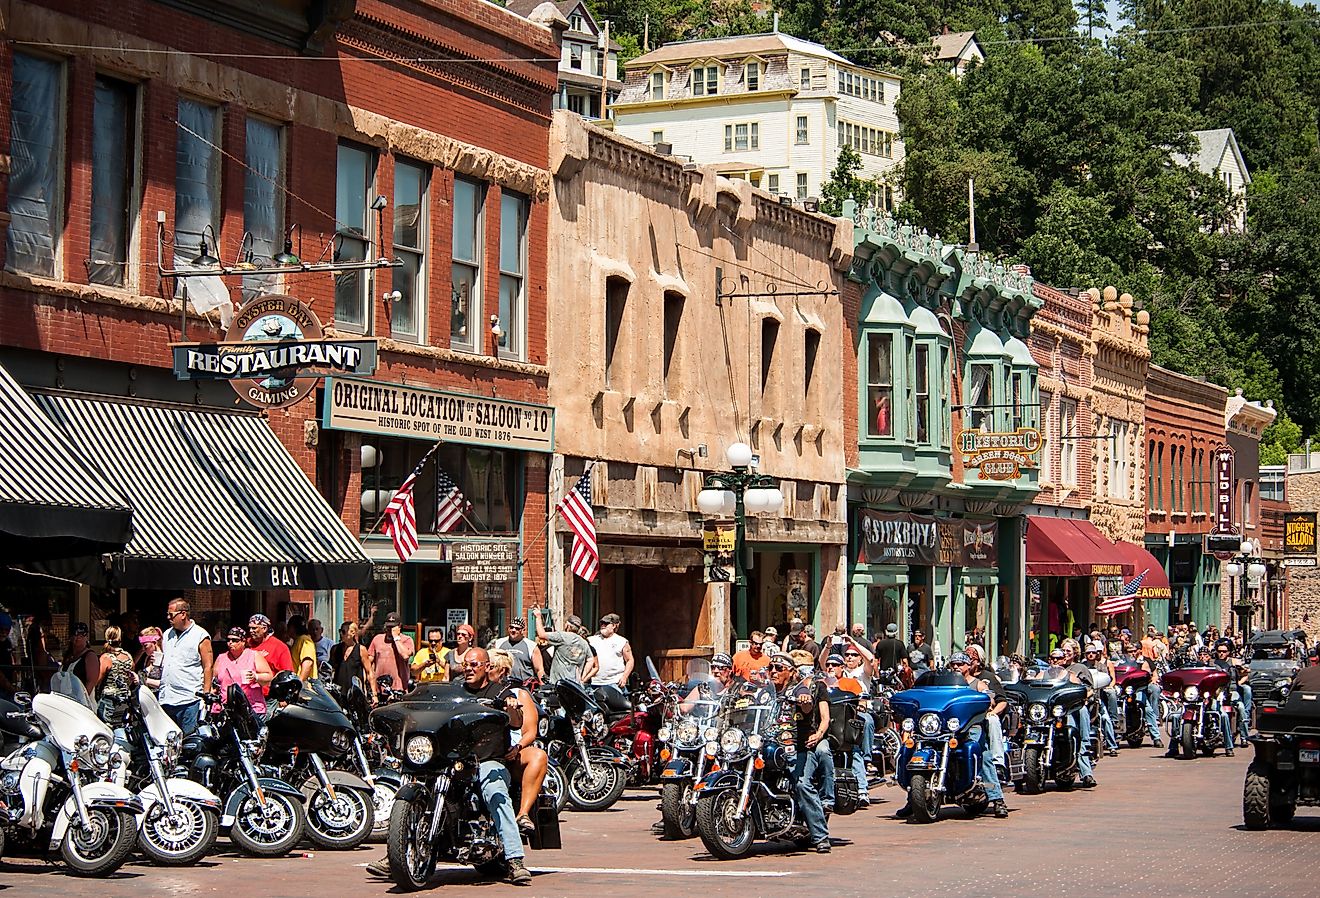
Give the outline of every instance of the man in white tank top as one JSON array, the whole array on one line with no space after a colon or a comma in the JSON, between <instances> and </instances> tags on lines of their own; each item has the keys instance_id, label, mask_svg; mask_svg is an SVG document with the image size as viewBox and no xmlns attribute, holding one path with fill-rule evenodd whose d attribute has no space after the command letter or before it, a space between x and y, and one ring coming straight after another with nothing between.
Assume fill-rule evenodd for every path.
<instances>
[{"instance_id":1,"label":"man in white tank top","mask_svg":"<svg viewBox=\"0 0 1320 898\"><path fill-rule=\"evenodd\" d=\"M590 637L588 641L597 653L598 671L591 681L591 685L613 685L625 690L634 666L633 654L628 640L617 633L621 618L616 614L610 613L601 618L599 633Z\"/></svg>"}]
</instances>

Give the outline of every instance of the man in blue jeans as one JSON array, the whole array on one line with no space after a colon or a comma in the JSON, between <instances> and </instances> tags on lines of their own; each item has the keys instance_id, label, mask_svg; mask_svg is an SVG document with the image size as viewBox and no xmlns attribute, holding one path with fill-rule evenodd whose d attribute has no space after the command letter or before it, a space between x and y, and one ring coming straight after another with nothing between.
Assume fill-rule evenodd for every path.
<instances>
[{"instance_id":1,"label":"man in blue jeans","mask_svg":"<svg viewBox=\"0 0 1320 898\"><path fill-rule=\"evenodd\" d=\"M1070 721L1080 734L1081 749L1078 755L1078 768L1080 776L1080 783L1083 788L1094 788L1097 784L1094 776L1093 759L1090 754L1090 749L1092 734L1089 707L1089 702L1070 714ZM1068 670L1070 680L1075 683L1081 683L1088 686L1088 694L1093 686L1090 669L1078 661L1080 646L1076 640L1066 639L1059 648L1052 651L1050 657L1050 665L1063 667Z\"/></svg>"},{"instance_id":2,"label":"man in blue jeans","mask_svg":"<svg viewBox=\"0 0 1320 898\"><path fill-rule=\"evenodd\" d=\"M1215 664L1225 669L1230 677L1230 693L1236 685L1235 703L1238 711L1238 732L1241 746L1245 746L1248 742L1250 718L1252 703L1252 692L1249 682L1250 669L1239 664L1238 660L1231 658L1231 647L1227 641L1221 640L1215 647ZM1234 743L1230 742L1225 743L1231 748Z\"/></svg>"},{"instance_id":3,"label":"man in blue jeans","mask_svg":"<svg viewBox=\"0 0 1320 898\"><path fill-rule=\"evenodd\" d=\"M987 727L978 723L969 730L969 738L977 739L981 747L981 769L980 774L985 792L995 817L1001 819L1008 817L1009 812L1003 798L1003 794L993 754L990 748ZM969 686L982 692L990 693L989 685L973 673L971 659L966 653L956 652L949 658L949 667L955 672L963 676ZM991 696L992 710L996 703L996 697Z\"/></svg>"},{"instance_id":4,"label":"man in blue jeans","mask_svg":"<svg viewBox=\"0 0 1320 898\"><path fill-rule=\"evenodd\" d=\"M167 619L170 625L164 632L162 643L161 685L158 694L158 699L166 713L179 725L186 736L198 729L200 705L199 694L211 692L213 673L213 647L208 632L191 619L189 603L178 597L167 605Z\"/></svg>"},{"instance_id":5,"label":"man in blue jeans","mask_svg":"<svg viewBox=\"0 0 1320 898\"><path fill-rule=\"evenodd\" d=\"M831 848L825 813L820 794L813 783L812 770L817 747L825 740L830 720L829 706L821 684L800 679L793 658L781 653L773 656L770 665L771 681L779 697L779 724L790 729L796 751L793 775L797 803L808 829L810 839L817 853L829 853Z\"/></svg>"}]
</instances>

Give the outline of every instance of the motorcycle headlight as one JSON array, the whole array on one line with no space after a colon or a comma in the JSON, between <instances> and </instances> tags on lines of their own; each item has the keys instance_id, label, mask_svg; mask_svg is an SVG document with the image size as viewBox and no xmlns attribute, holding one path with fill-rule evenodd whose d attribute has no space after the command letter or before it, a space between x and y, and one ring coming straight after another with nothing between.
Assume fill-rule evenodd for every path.
<instances>
[{"instance_id":1,"label":"motorcycle headlight","mask_svg":"<svg viewBox=\"0 0 1320 898\"><path fill-rule=\"evenodd\" d=\"M1125 695L1134 695L1134 687L1128 685L1125 689Z\"/></svg>"},{"instance_id":2,"label":"motorcycle headlight","mask_svg":"<svg viewBox=\"0 0 1320 898\"><path fill-rule=\"evenodd\" d=\"M763 744L762 736L758 734L752 734L747 737L747 743L749 748L754 751L760 750Z\"/></svg>"},{"instance_id":3,"label":"motorcycle headlight","mask_svg":"<svg viewBox=\"0 0 1320 898\"><path fill-rule=\"evenodd\" d=\"M929 712L920 716L917 723L918 731L922 736L930 737L939 734L942 728L941 720L938 714Z\"/></svg>"},{"instance_id":4,"label":"motorcycle headlight","mask_svg":"<svg viewBox=\"0 0 1320 898\"><path fill-rule=\"evenodd\" d=\"M686 746L695 745L700 739L699 725L694 721L684 720L679 723L674 729L674 734L677 742Z\"/></svg>"},{"instance_id":5,"label":"motorcycle headlight","mask_svg":"<svg viewBox=\"0 0 1320 898\"><path fill-rule=\"evenodd\" d=\"M951 717L947 722L947 727L950 733L955 733L959 730L961 722L957 717Z\"/></svg>"},{"instance_id":6,"label":"motorcycle headlight","mask_svg":"<svg viewBox=\"0 0 1320 898\"><path fill-rule=\"evenodd\" d=\"M341 729L335 731L331 737L331 744L334 750L341 752L347 752L351 745L350 731Z\"/></svg>"},{"instance_id":7,"label":"motorcycle headlight","mask_svg":"<svg viewBox=\"0 0 1320 898\"><path fill-rule=\"evenodd\" d=\"M1200 697L1200 690L1195 686L1189 686L1184 689L1183 695L1186 701L1197 701Z\"/></svg>"},{"instance_id":8,"label":"motorcycle headlight","mask_svg":"<svg viewBox=\"0 0 1320 898\"><path fill-rule=\"evenodd\" d=\"M740 753L746 748L748 743L747 736L740 730L731 728L725 731L721 736L719 742L721 752L726 755L732 755Z\"/></svg>"},{"instance_id":9,"label":"motorcycle headlight","mask_svg":"<svg viewBox=\"0 0 1320 898\"><path fill-rule=\"evenodd\" d=\"M667 725L662 725L657 731L657 737L660 741L665 742L671 741L672 733L670 727Z\"/></svg>"},{"instance_id":10,"label":"motorcycle headlight","mask_svg":"<svg viewBox=\"0 0 1320 898\"><path fill-rule=\"evenodd\" d=\"M913 732L915 728L915 724L913 718L905 718L902 722L902 730L909 733Z\"/></svg>"},{"instance_id":11,"label":"motorcycle headlight","mask_svg":"<svg viewBox=\"0 0 1320 898\"><path fill-rule=\"evenodd\" d=\"M1045 721L1047 717L1047 713L1046 706L1042 703L1033 703L1028 706L1027 715L1030 722L1037 723L1041 723Z\"/></svg>"},{"instance_id":12,"label":"motorcycle headlight","mask_svg":"<svg viewBox=\"0 0 1320 898\"><path fill-rule=\"evenodd\" d=\"M1053 716L1056 718L1061 718L1065 716L1064 708L1060 705L1055 705L1052 710Z\"/></svg>"},{"instance_id":13,"label":"motorcycle headlight","mask_svg":"<svg viewBox=\"0 0 1320 898\"><path fill-rule=\"evenodd\" d=\"M112 745L110 739L101 733L92 738L87 750L87 755L93 766L99 769L104 769L108 767L110 762Z\"/></svg>"},{"instance_id":14,"label":"motorcycle headlight","mask_svg":"<svg viewBox=\"0 0 1320 898\"><path fill-rule=\"evenodd\" d=\"M715 741L707 741L705 747L705 754L713 758L719 751L719 742Z\"/></svg>"},{"instance_id":15,"label":"motorcycle headlight","mask_svg":"<svg viewBox=\"0 0 1320 898\"><path fill-rule=\"evenodd\" d=\"M421 766L428 763L433 756L434 751L431 739L424 735L415 735L407 740L405 747L405 754L410 763Z\"/></svg>"},{"instance_id":16,"label":"motorcycle headlight","mask_svg":"<svg viewBox=\"0 0 1320 898\"><path fill-rule=\"evenodd\" d=\"M707 742L715 742L719 740L720 733L717 727L708 727L702 735L703 740Z\"/></svg>"}]
</instances>

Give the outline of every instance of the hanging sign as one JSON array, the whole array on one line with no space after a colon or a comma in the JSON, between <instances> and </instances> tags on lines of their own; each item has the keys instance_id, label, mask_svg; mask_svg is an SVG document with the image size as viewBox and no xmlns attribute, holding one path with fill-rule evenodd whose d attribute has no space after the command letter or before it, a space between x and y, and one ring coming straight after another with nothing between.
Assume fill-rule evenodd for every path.
<instances>
[{"instance_id":1,"label":"hanging sign","mask_svg":"<svg viewBox=\"0 0 1320 898\"><path fill-rule=\"evenodd\" d=\"M909 564L932 565L938 561L940 539L937 521L934 517L900 513L887 513L864 509L858 514L859 548L858 561L870 564Z\"/></svg>"},{"instance_id":2,"label":"hanging sign","mask_svg":"<svg viewBox=\"0 0 1320 898\"><path fill-rule=\"evenodd\" d=\"M712 521L704 522L703 531L703 546L704 551L703 580L707 583L733 582L735 573L734 556L737 543L736 523L732 521Z\"/></svg>"},{"instance_id":3,"label":"hanging sign","mask_svg":"<svg viewBox=\"0 0 1320 898\"><path fill-rule=\"evenodd\" d=\"M1235 459L1234 452L1231 447L1223 446L1214 450L1212 457L1212 467L1215 492L1214 525L1211 531L1212 535L1238 535L1240 532L1234 521Z\"/></svg>"},{"instance_id":4,"label":"hanging sign","mask_svg":"<svg viewBox=\"0 0 1320 898\"><path fill-rule=\"evenodd\" d=\"M340 340L324 339L320 321L309 306L292 297L265 293L238 309L222 343L173 344L174 371L178 379L217 379L230 381L238 395L255 406L281 409L305 398L324 374L332 372L372 375L377 366L377 345L374 339Z\"/></svg>"},{"instance_id":5,"label":"hanging sign","mask_svg":"<svg viewBox=\"0 0 1320 898\"><path fill-rule=\"evenodd\" d=\"M1317 550L1316 528L1317 512L1285 512L1284 517L1284 556L1309 556L1314 558Z\"/></svg>"},{"instance_id":6,"label":"hanging sign","mask_svg":"<svg viewBox=\"0 0 1320 898\"><path fill-rule=\"evenodd\" d=\"M1012 432L986 432L974 429L965 429L961 432L959 450L962 454L965 468L978 470L978 479L1002 481L1017 479L1024 469L1032 469L1038 467L1037 458L1043 444L1040 431L1034 428L1020 428Z\"/></svg>"}]
</instances>

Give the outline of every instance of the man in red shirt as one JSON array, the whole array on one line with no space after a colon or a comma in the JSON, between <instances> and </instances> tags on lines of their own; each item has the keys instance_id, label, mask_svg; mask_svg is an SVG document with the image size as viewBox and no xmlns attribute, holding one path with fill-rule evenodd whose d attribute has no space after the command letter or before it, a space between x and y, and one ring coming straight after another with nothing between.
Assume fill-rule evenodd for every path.
<instances>
[{"instance_id":1,"label":"man in red shirt","mask_svg":"<svg viewBox=\"0 0 1320 898\"><path fill-rule=\"evenodd\" d=\"M745 680L751 681L753 672L767 668L770 662L769 656L765 654L764 649L765 636L760 630L750 633L750 643L749 648L738 652L732 658L734 673Z\"/></svg>"},{"instance_id":2,"label":"man in red shirt","mask_svg":"<svg viewBox=\"0 0 1320 898\"><path fill-rule=\"evenodd\" d=\"M292 657L288 646L273 635L271 621L263 614L253 614L249 621L249 647L265 658L272 672L277 673L282 670L293 670Z\"/></svg>"}]
</instances>

